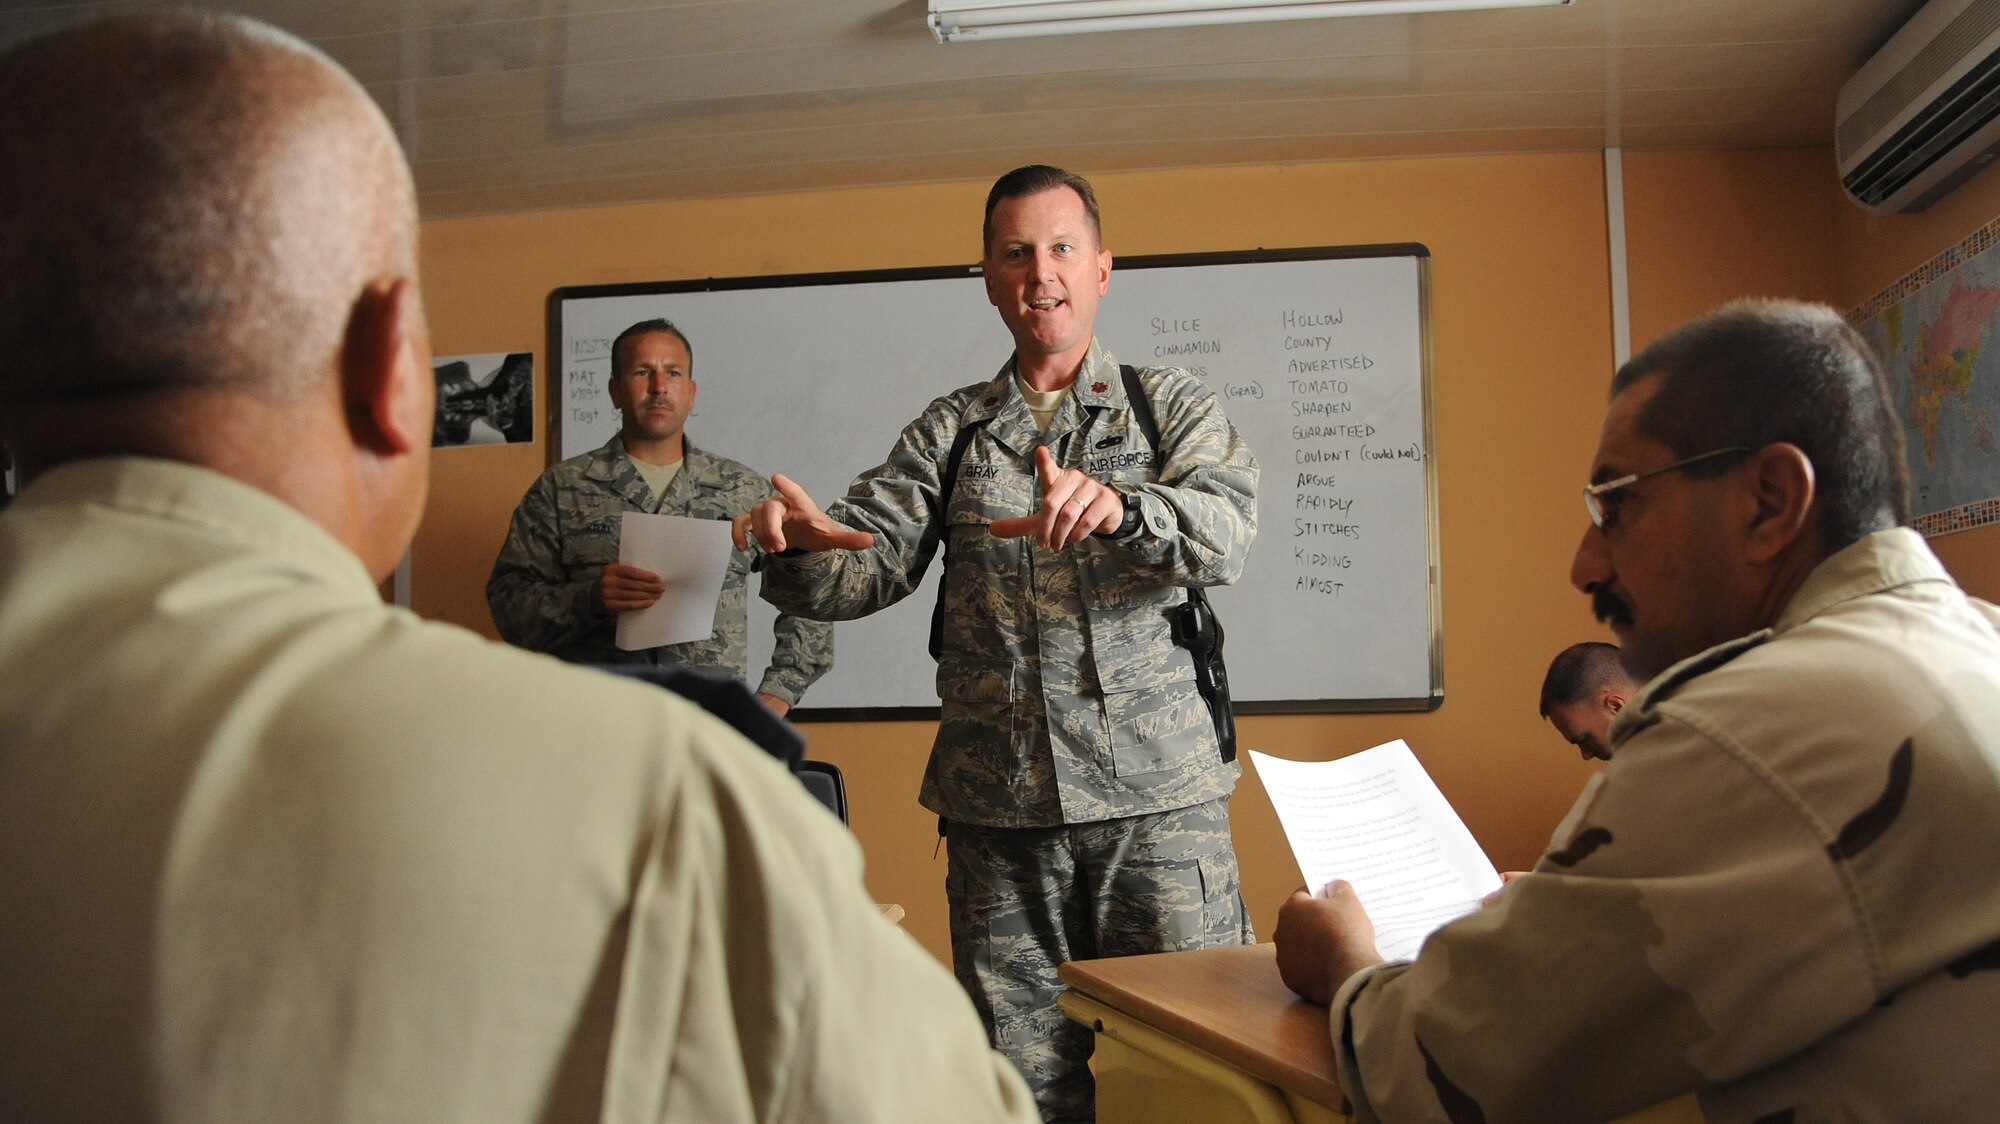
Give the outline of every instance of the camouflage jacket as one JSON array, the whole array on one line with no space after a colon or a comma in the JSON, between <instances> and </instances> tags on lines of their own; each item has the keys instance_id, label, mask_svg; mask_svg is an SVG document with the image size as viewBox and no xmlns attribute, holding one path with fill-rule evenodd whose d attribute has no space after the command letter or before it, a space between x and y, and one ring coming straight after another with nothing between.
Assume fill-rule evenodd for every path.
<instances>
[{"instance_id":1,"label":"camouflage jacket","mask_svg":"<svg viewBox=\"0 0 2000 1124\"><path fill-rule=\"evenodd\" d=\"M1161 435L1160 465L1127 404L1116 360L1093 341L1084 366L1043 435L1016 387L1012 360L994 378L937 399L905 429L884 464L862 475L828 513L838 522L876 535L870 550L767 557L761 595L791 613L848 620L889 606L916 588L941 539L949 534L941 657L937 673L942 720L919 796L924 806L953 820L989 826L1044 827L1175 809L1229 793L1239 768L1220 761L1209 714L1194 685L1192 658L1172 642L1167 613L1185 599L1184 587L1226 584L1240 575L1256 529L1257 462L1204 383L1178 367L1142 369ZM1097 536L1063 551L1044 551L1029 538L1001 539L987 534L989 522L1033 512L1040 500L1033 452L1046 443L1060 463L1141 498L1141 529L1121 541ZM966 424L980 427L964 452L956 488L941 518L940 478L956 434Z\"/></svg>"},{"instance_id":2,"label":"camouflage jacket","mask_svg":"<svg viewBox=\"0 0 2000 1124\"><path fill-rule=\"evenodd\" d=\"M1990 1120L2000 1095L2000 757L2000 610L1962 594L1912 530L1874 533L1820 564L1770 628L1691 657L1648 684L1613 723L1614 758L1588 785L1533 874L1512 882L1493 905L1436 932L1414 962L1389 964L1354 976L1335 997L1331 1022L1342 1085L1363 1121L1601 1121L1694 1091L1708 1123Z\"/></svg>"},{"instance_id":3,"label":"camouflage jacket","mask_svg":"<svg viewBox=\"0 0 2000 1124\"><path fill-rule=\"evenodd\" d=\"M657 504L616 435L600 449L553 465L534 482L517 508L487 586L488 605L500 634L513 644L584 664L647 663L717 670L744 680L748 657L746 578L755 565L755 552L734 551L724 578L713 635L708 639L638 651L620 650L615 644L616 615L600 613L591 602L591 587L605 565L617 561L622 514L635 511L722 520L741 513L775 493L768 481L740 463L685 445L683 466ZM834 664L832 626L781 614L775 625L775 650L758 690L792 704Z\"/></svg>"}]
</instances>

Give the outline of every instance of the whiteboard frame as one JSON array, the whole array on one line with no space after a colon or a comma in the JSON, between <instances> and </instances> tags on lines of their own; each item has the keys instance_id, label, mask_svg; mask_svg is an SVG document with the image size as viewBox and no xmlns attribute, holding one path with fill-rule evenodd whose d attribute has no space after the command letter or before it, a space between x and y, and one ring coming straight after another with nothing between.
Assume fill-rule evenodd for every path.
<instances>
[{"instance_id":1,"label":"whiteboard frame","mask_svg":"<svg viewBox=\"0 0 2000 1124\"><path fill-rule=\"evenodd\" d=\"M1145 269L1384 257L1413 257L1416 265L1422 418L1424 441L1425 547L1428 593L1429 690L1425 695L1403 698L1236 700L1231 709L1240 714L1429 712L1443 704L1443 675L1439 513L1431 319L1430 251L1421 243L1383 243L1118 257L1114 266L1118 272ZM547 300L547 362L543 366L548 465L564 460L562 395L570 366L563 345L566 307L569 303L619 297L956 279L980 276L979 265L966 265L693 279L558 287ZM938 706L801 707L789 713L793 721L938 720Z\"/></svg>"}]
</instances>

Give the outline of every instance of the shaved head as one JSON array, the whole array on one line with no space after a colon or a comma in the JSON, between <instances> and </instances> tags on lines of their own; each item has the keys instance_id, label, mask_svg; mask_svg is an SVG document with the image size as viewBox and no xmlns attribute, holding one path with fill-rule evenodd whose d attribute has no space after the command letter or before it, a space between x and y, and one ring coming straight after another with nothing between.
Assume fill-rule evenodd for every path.
<instances>
[{"instance_id":1,"label":"shaved head","mask_svg":"<svg viewBox=\"0 0 2000 1124\"><path fill-rule=\"evenodd\" d=\"M1555 656L1544 679L1540 700L1540 712L1566 741L1578 748L1585 760L1610 760L1612 753L1608 738L1609 728L1618 713L1640 688L1620 663L1620 649L1602 641L1573 644Z\"/></svg>"},{"instance_id":2,"label":"shaved head","mask_svg":"<svg viewBox=\"0 0 2000 1124\"><path fill-rule=\"evenodd\" d=\"M1593 698L1607 689L1616 689L1626 694L1636 693L1639 685L1620 662L1620 648L1605 642L1581 642L1565 648L1553 660L1546 673L1540 696L1540 715L1547 718L1555 707L1576 704Z\"/></svg>"},{"instance_id":3,"label":"shaved head","mask_svg":"<svg viewBox=\"0 0 2000 1124\"><path fill-rule=\"evenodd\" d=\"M378 578L391 571L418 525L427 488L434 385L414 260L415 208L408 168L384 118L352 79L315 49L276 29L237 16L185 11L109 17L53 33L0 55L0 440L12 445L24 482L71 460L136 455L178 460L234 477L288 502L347 544Z\"/></svg>"},{"instance_id":4,"label":"shaved head","mask_svg":"<svg viewBox=\"0 0 2000 1124\"><path fill-rule=\"evenodd\" d=\"M352 79L313 48L268 26L222 14L178 12L119 17L57 32L0 55L0 356L0 405L87 403L116 410L132 399L199 387L284 397L323 382L337 366L355 294L373 278L413 274L414 210L406 168L385 121Z\"/></svg>"}]
</instances>

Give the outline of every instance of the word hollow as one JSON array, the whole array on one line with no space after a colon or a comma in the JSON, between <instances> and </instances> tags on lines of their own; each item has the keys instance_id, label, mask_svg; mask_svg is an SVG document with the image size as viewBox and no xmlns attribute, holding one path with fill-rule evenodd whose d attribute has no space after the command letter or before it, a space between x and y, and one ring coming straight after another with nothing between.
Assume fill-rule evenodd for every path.
<instances>
[{"instance_id":1,"label":"word hollow","mask_svg":"<svg viewBox=\"0 0 2000 1124\"><path fill-rule=\"evenodd\" d=\"M1344 320L1344 309L1336 309L1329 311L1311 312L1300 310L1287 310L1282 313L1282 326L1287 329L1301 328L1332 327L1341 325Z\"/></svg>"}]
</instances>

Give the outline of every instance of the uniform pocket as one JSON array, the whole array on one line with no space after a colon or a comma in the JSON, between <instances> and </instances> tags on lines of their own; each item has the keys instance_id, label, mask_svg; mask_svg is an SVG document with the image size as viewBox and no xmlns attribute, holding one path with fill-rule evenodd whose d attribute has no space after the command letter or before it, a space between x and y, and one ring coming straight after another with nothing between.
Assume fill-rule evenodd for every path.
<instances>
[{"instance_id":1,"label":"uniform pocket","mask_svg":"<svg viewBox=\"0 0 2000 1124\"><path fill-rule=\"evenodd\" d=\"M1136 570L1100 547L1079 569L1081 591L1100 682L1107 692L1164 686L1193 676L1192 656L1172 640L1172 616L1188 597L1183 587L1160 584L1159 576Z\"/></svg>"},{"instance_id":2,"label":"uniform pocket","mask_svg":"<svg viewBox=\"0 0 2000 1124\"><path fill-rule=\"evenodd\" d=\"M1160 575L1132 567L1130 561L1110 547L1094 540L1087 540L1087 556L1082 559L1079 567L1086 607L1093 610L1120 610L1157 607L1162 614L1173 605L1186 599L1185 590L1178 586L1162 585Z\"/></svg>"},{"instance_id":3,"label":"uniform pocket","mask_svg":"<svg viewBox=\"0 0 2000 1124\"><path fill-rule=\"evenodd\" d=\"M1016 735L1016 667L1012 661L947 656L938 663L937 686L942 705L934 768L958 795L953 798L997 817L1006 814L1003 805L1016 784L1019 767L1014 747Z\"/></svg>"},{"instance_id":4,"label":"uniform pocket","mask_svg":"<svg viewBox=\"0 0 2000 1124\"><path fill-rule=\"evenodd\" d=\"M1015 678L1015 663L1007 660L985 660L948 657L940 661L937 674L937 688L940 699L946 702L972 705L981 704L1012 704Z\"/></svg>"},{"instance_id":5,"label":"uniform pocket","mask_svg":"<svg viewBox=\"0 0 2000 1124\"><path fill-rule=\"evenodd\" d=\"M1239 870L1232 851L1229 855L1202 855L1197 859L1202 885L1202 919L1204 940L1207 947L1240 943L1254 943L1254 936L1241 899Z\"/></svg>"},{"instance_id":6,"label":"uniform pocket","mask_svg":"<svg viewBox=\"0 0 2000 1124\"><path fill-rule=\"evenodd\" d=\"M1166 671L1166 680L1137 689L1105 690L1106 716L1110 726L1113 772L1118 778L1127 779L1156 773L1198 770L1217 755L1209 713L1194 684L1191 662L1182 661L1184 666Z\"/></svg>"}]
</instances>

